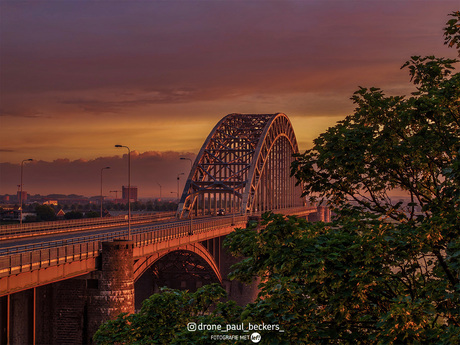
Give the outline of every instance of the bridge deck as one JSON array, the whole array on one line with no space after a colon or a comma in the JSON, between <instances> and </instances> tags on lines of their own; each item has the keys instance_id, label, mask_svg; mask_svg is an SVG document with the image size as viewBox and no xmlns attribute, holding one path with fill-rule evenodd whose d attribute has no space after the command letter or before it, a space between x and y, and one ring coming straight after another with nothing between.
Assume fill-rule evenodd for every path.
<instances>
[{"instance_id":1,"label":"bridge deck","mask_svg":"<svg viewBox=\"0 0 460 345\"><path fill-rule=\"evenodd\" d=\"M34 244L43 247L12 254L0 255L0 296L74 277L88 273L98 268L98 259L102 242L124 237L127 230L119 230L107 233L81 237L76 237L64 244L63 240ZM133 230L134 254L135 259L147 256L157 252L173 250L181 246L198 242L228 234L236 227L245 227L247 222L248 216L235 216L231 216L196 219L185 221L177 221L165 224L159 224L151 226L143 226ZM282 210L278 213L302 215L317 212L315 207Z\"/></svg>"}]
</instances>

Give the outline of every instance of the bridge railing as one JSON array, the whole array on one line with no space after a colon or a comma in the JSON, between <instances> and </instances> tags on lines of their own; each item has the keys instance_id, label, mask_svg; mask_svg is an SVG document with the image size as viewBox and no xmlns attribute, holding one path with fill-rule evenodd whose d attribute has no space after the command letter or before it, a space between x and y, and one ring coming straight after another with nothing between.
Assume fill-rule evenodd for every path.
<instances>
[{"instance_id":1,"label":"bridge railing","mask_svg":"<svg viewBox=\"0 0 460 345\"><path fill-rule=\"evenodd\" d=\"M3 256L0 257L0 277L27 272L38 269L56 266L61 264L98 256L101 242L95 241L85 243L49 248L14 254Z\"/></svg>"},{"instance_id":2,"label":"bridge railing","mask_svg":"<svg viewBox=\"0 0 460 345\"><path fill-rule=\"evenodd\" d=\"M107 241L126 236L126 231L119 231L106 234L80 237L65 241L54 241L37 245L23 246L20 252L6 254L0 255L0 277L5 277L10 275L63 264L92 257L98 256L100 252L102 242ZM196 233L200 233L221 227L228 226L234 224L240 224L248 219L245 216L232 217L228 216L217 219L198 219L190 221L182 221L176 222L171 228L171 224L164 224L147 227L135 230L132 236L135 246L141 246L181 237L188 236L191 232ZM48 246L43 249L39 246Z\"/></svg>"},{"instance_id":3,"label":"bridge railing","mask_svg":"<svg viewBox=\"0 0 460 345\"><path fill-rule=\"evenodd\" d=\"M16 245L9 247L0 248L0 256L29 251L53 247L58 247L94 241L110 241L116 238L124 238L127 234L127 230L120 230L118 231L112 231L109 233L88 235L69 238L70 239L56 240L31 244L19 245L21 246ZM157 224L136 229L132 229L132 237L138 234L168 230L168 234L172 236L183 230L184 234L186 229L190 229L190 220L184 220L182 221L176 221L173 223L161 224ZM200 231L202 228L209 228L208 224L228 224L233 218L237 220L237 217L226 216L209 220L209 218L197 219L192 220L193 229ZM181 229L179 230L172 230L174 229Z\"/></svg>"},{"instance_id":4,"label":"bridge railing","mask_svg":"<svg viewBox=\"0 0 460 345\"><path fill-rule=\"evenodd\" d=\"M137 247L168 240L209 231L211 229L216 229L220 227L225 227L231 225L247 222L248 216L239 216L235 217L228 216L211 220L191 220L178 222L177 227L168 229L166 225L158 226L156 231L146 232L135 234L132 239Z\"/></svg>"},{"instance_id":5,"label":"bridge railing","mask_svg":"<svg viewBox=\"0 0 460 345\"><path fill-rule=\"evenodd\" d=\"M106 226L113 226L126 223L127 221L127 215L120 215L120 216L101 218L95 218L55 221L32 223L16 224L0 226L0 238L9 237L7 236L13 237L16 235L31 235L36 232L42 233L44 232L48 233L69 231L72 230L84 228L90 229L91 228L96 228ZM131 221L134 223L144 222L167 217L173 217L176 212L162 212L158 213L152 213L135 215L131 215Z\"/></svg>"},{"instance_id":6,"label":"bridge railing","mask_svg":"<svg viewBox=\"0 0 460 345\"><path fill-rule=\"evenodd\" d=\"M3 277L15 274L62 264L97 256L100 255L101 243L105 241L111 241L116 238L122 238L127 235L126 230L122 230L103 234L98 234L73 238L65 240L53 241L37 244L4 248L0 252L0 277ZM132 233L132 239L137 247L190 235L204 232L221 227L232 225L243 224L247 221L248 215L234 216L229 215L224 217L207 218L179 221L173 223L161 224L134 229ZM300 208L296 211L291 209L291 213L309 211L304 208ZM283 213L282 210L276 210L276 213Z\"/></svg>"},{"instance_id":7,"label":"bridge railing","mask_svg":"<svg viewBox=\"0 0 460 345\"><path fill-rule=\"evenodd\" d=\"M308 213L312 213L317 211L317 207L315 206L299 206L297 207L286 208L276 209L272 211L272 212L276 214L290 215L303 214ZM267 211L262 211L264 212L253 212L252 215L256 216L260 216Z\"/></svg>"}]
</instances>

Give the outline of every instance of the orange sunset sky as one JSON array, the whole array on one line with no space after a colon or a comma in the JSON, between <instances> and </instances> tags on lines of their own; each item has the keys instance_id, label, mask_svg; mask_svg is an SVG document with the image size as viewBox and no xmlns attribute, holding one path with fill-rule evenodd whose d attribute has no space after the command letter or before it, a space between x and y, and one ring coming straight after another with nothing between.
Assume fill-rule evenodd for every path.
<instances>
[{"instance_id":1,"label":"orange sunset sky","mask_svg":"<svg viewBox=\"0 0 460 345\"><path fill-rule=\"evenodd\" d=\"M140 197L158 196L161 183L164 197L176 191L176 175L181 172L189 174L189 162L179 160L180 156L195 157L209 132L222 117L230 113L286 113L294 126L301 152L310 147L314 138L353 111L351 96L358 86L382 88L386 94L408 94L412 91L407 70L400 70L400 66L412 55L432 55L456 58L456 51L443 45L442 29L452 11L459 10L459 1L393 1L387 0L363 1L248 1L9 1L1 0L0 6L0 194L15 194L19 183L21 160L31 158L35 161L25 164L23 188L32 194L73 193L91 196L99 194L100 168L111 165L110 171L104 171L106 189L120 189L126 178L126 150L113 148L115 144L128 145L133 151L132 184L138 186Z\"/></svg>"}]
</instances>

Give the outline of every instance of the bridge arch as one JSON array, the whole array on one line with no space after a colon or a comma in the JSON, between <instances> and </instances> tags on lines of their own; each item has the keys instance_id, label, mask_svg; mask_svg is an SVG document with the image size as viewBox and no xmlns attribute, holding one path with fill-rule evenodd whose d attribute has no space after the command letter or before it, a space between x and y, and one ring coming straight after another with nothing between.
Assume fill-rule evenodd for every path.
<instances>
[{"instance_id":1,"label":"bridge arch","mask_svg":"<svg viewBox=\"0 0 460 345\"><path fill-rule=\"evenodd\" d=\"M303 205L300 186L295 186L295 180L290 177L290 165L294 159L292 155L299 152L294 130L289 119L284 113L275 114L229 114L218 122L205 141L193 165L185 185L178 209L178 217L183 218L216 215L220 209L227 213L249 214Z\"/></svg>"},{"instance_id":2,"label":"bridge arch","mask_svg":"<svg viewBox=\"0 0 460 345\"><path fill-rule=\"evenodd\" d=\"M222 284L222 277L214 258L209 252L201 243L195 243L181 246L170 250L160 252L156 252L149 256L141 258L135 262L133 270L134 272L134 280L135 282L154 264L166 256L174 252L185 252L192 253L198 256L207 267L205 268L212 270L218 281Z\"/></svg>"},{"instance_id":3,"label":"bridge arch","mask_svg":"<svg viewBox=\"0 0 460 345\"><path fill-rule=\"evenodd\" d=\"M149 256L141 258L134 263L134 283L135 309L139 311L144 300L148 299L153 294L159 292L161 287L165 286L176 289L185 289L190 291L194 291L201 286L213 283L223 283L222 276L215 259L202 243L195 243L177 247L173 249L155 253Z\"/></svg>"}]
</instances>

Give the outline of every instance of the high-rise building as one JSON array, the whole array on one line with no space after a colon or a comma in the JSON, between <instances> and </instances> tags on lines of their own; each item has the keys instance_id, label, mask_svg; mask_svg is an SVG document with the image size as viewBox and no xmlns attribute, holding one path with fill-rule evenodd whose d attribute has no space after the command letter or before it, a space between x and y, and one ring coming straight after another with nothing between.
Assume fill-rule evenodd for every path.
<instances>
[{"instance_id":1,"label":"high-rise building","mask_svg":"<svg viewBox=\"0 0 460 345\"><path fill-rule=\"evenodd\" d=\"M132 186L131 185L130 190L125 186L122 186L122 197L124 202L127 202L128 200L128 195L129 195L129 199L134 202L138 200L138 189L136 186ZM129 194L128 194L128 190L129 190Z\"/></svg>"},{"instance_id":2,"label":"high-rise building","mask_svg":"<svg viewBox=\"0 0 460 345\"><path fill-rule=\"evenodd\" d=\"M27 201L27 199L28 195L26 191L22 191L22 201L23 203ZM21 191L17 191L17 200L20 201L21 199Z\"/></svg>"}]
</instances>

